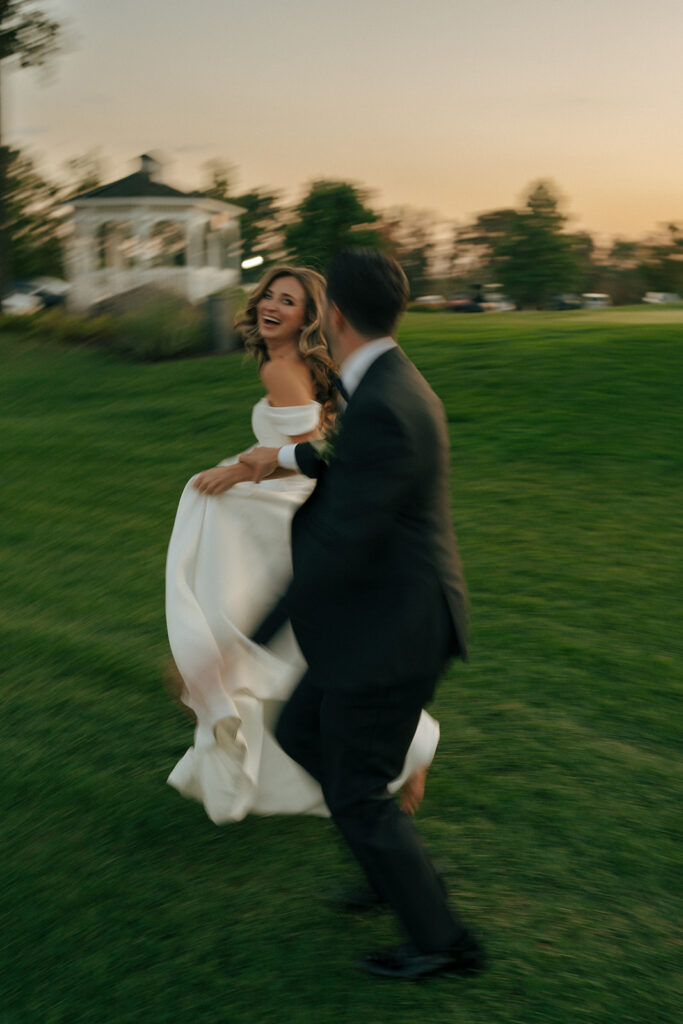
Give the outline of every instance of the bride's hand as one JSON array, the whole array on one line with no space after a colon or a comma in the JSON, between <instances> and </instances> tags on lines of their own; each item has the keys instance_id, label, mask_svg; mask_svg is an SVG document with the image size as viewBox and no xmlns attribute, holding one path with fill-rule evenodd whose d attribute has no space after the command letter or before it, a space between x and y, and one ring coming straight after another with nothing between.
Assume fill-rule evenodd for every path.
<instances>
[{"instance_id":1,"label":"bride's hand","mask_svg":"<svg viewBox=\"0 0 683 1024\"><path fill-rule=\"evenodd\" d=\"M229 466L217 466L206 470L198 474L194 481L194 486L201 494L216 496L232 488L236 483L241 482L248 478L243 467L238 464Z\"/></svg>"}]
</instances>

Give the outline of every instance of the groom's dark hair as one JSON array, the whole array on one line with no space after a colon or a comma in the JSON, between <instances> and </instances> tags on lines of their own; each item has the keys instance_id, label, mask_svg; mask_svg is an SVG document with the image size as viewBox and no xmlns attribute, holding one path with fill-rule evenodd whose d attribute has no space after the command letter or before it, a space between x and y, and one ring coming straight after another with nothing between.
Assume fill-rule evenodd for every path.
<instances>
[{"instance_id":1,"label":"groom's dark hair","mask_svg":"<svg viewBox=\"0 0 683 1024\"><path fill-rule=\"evenodd\" d=\"M366 249L345 249L333 257L327 271L327 299L336 305L355 330L367 337L378 337L391 334L408 301L409 287L405 274L396 260L377 251Z\"/></svg>"}]
</instances>

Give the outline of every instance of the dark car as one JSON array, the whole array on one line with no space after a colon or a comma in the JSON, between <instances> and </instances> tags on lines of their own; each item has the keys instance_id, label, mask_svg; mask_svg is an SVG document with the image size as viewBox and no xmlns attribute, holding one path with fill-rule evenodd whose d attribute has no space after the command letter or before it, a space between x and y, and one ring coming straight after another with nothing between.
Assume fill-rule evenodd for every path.
<instances>
[{"instance_id":1,"label":"dark car","mask_svg":"<svg viewBox=\"0 0 683 1024\"><path fill-rule=\"evenodd\" d=\"M548 304L549 310L572 310L582 308L582 302L579 296L571 293L564 293L553 296Z\"/></svg>"},{"instance_id":2,"label":"dark car","mask_svg":"<svg viewBox=\"0 0 683 1024\"><path fill-rule=\"evenodd\" d=\"M481 301L479 301L477 296L464 293L460 293L449 297L444 308L452 312L465 313L475 313L484 312L484 307Z\"/></svg>"},{"instance_id":3,"label":"dark car","mask_svg":"<svg viewBox=\"0 0 683 1024\"><path fill-rule=\"evenodd\" d=\"M45 307L65 304L70 287L68 283L58 278L48 277L36 277L27 282L35 288Z\"/></svg>"}]
</instances>

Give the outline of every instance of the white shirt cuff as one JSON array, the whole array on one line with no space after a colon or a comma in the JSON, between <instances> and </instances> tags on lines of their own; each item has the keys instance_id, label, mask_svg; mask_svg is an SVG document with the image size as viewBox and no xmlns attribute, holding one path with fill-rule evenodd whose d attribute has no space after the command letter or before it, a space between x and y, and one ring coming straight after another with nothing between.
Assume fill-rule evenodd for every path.
<instances>
[{"instance_id":1,"label":"white shirt cuff","mask_svg":"<svg viewBox=\"0 0 683 1024\"><path fill-rule=\"evenodd\" d=\"M278 456L278 465L284 469L299 472L299 468L295 454L296 444L288 444L279 449Z\"/></svg>"}]
</instances>

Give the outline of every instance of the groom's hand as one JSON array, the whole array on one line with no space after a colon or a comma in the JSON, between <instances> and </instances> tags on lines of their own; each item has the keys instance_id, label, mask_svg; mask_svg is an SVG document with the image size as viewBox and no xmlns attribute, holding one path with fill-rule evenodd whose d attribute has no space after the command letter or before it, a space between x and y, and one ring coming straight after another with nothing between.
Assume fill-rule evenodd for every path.
<instances>
[{"instance_id":1,"label":"groom's hand","mask_svg":"<svg viewBox=\"0 0 683 1024\"><path fill-rule=\"evenodd\" d=\"M279 448L258 447L248 452L244 453L239 456L239 463L250 471L250 479L257 483L274 474L279 469L278 458Z\"/></svg>"}]
</instances>

